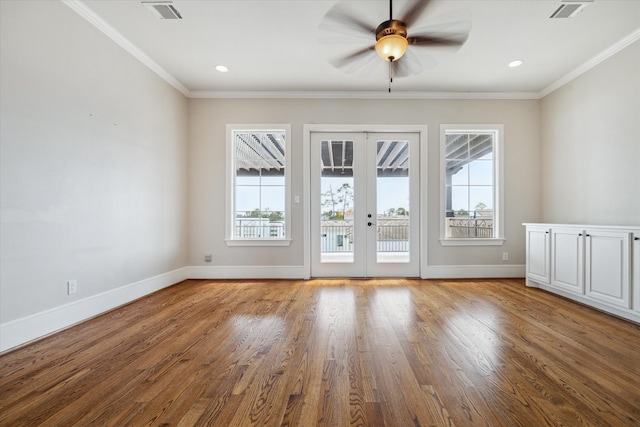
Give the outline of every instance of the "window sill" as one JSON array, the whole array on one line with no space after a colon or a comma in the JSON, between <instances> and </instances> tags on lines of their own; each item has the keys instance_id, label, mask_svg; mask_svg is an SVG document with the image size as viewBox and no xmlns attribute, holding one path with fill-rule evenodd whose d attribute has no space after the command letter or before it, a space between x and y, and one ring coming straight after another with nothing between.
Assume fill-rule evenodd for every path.
<instances>
[{"instance_id":1,"label":"window sill","mask_svg":"<svg viewBox=\"0 0 640 427\"><path fill-rule=\"evenodd\" d=\"M227 246L234 246L257 247L284 246L289 246L291 242L291 239L225 239Z\"/></svg>"},{"instance_id":2,"label":"window sill","mask_svg":"<svg viewBox=\"0 0 640 427\"><path fill-rule=\"evenodd\" d=\"M498 246L503 245L505 238L464 238L452 239L454 238L445 239L441 238L440 242L442 246Z\"/></svg>"}]
</instances>

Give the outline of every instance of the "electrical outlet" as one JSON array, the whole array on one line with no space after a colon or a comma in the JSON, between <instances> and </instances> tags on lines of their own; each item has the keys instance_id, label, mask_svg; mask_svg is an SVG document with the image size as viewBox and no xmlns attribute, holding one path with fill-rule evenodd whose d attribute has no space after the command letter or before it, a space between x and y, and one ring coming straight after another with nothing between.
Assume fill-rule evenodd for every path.
<instances>
[{"instance_id":1,"label":"electrical outlet","mask_svg":"<svg viewBox=\"0 0 640 427\"><path fill-rule=\"evenodd\" d=\"M74 294L77 292L77 280L70 280L66 283L68 284L68 293L69 295Z\"/></svg>"},{"instance_id":2,"label":"electrical outlet","mask_svg":"<svg viewBox=\"0 0 640 427\"><path fill-rule=\"evenodd\" d=\"M205 254L204 257L205 262L211 262L212 260L212 255L210 254Z\"/></svg>"},{"instance_id":3,"label":"electrical outlet","mask_svg":"<svg viewBox=\"0 0 640 427\"><path fill-rule=\"evenodd\" d=\"M508 252L503 252L502 256L502 260L504 261L508 261L509 257L509 256Z\"/></svg>"}]
</instances>

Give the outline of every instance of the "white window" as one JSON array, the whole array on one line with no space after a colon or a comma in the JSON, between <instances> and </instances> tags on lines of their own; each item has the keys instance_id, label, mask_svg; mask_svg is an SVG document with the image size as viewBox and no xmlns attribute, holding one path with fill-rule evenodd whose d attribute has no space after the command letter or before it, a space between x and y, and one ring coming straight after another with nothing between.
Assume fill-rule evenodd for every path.
<instances>
[{"instance_id":1,"label":"white window","mask_svg":"<svg viewBox=\"0 0 640 427\"><path fill-rule=\"evenodd\" d=\"M228 208L226 240L228 245L267 246L288 245L290 241L290 165L288 149L288 140L290 133L290 125L227 125L227 161L228 167L227 204Z\"/></svg>"},{"instance_id":2,"label":"white window","mask_svg":"<svg viewBox=\"0 0 640 427\"><path fill-rule=\"evenodd\" d=\"M502 141L503 125L441 125L441 244L446 245L498 245L503 243L502 151Z\"/></svg>"}]
</instances>

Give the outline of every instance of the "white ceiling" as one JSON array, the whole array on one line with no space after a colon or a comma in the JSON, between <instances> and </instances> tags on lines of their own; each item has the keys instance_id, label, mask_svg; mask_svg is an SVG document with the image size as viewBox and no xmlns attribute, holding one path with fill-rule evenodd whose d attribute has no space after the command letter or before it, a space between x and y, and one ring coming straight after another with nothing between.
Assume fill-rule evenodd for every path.
<instances>
[{"instance_id":1,"label":"white ceiling","mask_svg":"<svg viewBox=\"0 0 640 427\"><path fill-rule=\"evenodd\" d=\"M319 28L325 14L337 2L333 0L174 0L173 4L182 15L183 20L160 20L137 0L65 0L66 3L117 41L188 96L239 95L264 91L283 93L334 93L387 94L389 68L382 60L373 61L366 76L360 71L350 74L331 65L330 60L373 44L374 34L370 40L331 32ZM472 25L468 40L460 49L408 47L424 65L435 59L438 65L413 76L393 80L392 90L395 95L438 93L497 93L518 96L535 96L549 91L560 82L623 46L640 38L640 0L595 0L576 17L568 19L548 19L562 2L556 0L432 0L420 18L409 29L409 36L412 29L469 17ZM388 18L388 0L340 0L362 20L374 27ZM395 0L394 9L399 16L408 6L408 0ZM506 65L515 58L525 61L521 67L511 69ZM231 70L222 74L214 69L220 63Z\"/></svg>"}]
</instances>

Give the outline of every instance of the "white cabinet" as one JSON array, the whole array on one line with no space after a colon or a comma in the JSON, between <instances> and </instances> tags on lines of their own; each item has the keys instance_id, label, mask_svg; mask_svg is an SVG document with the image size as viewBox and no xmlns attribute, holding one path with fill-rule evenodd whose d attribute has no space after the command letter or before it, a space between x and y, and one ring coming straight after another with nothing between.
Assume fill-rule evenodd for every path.
<instances>
[{"instance_id":1,"label":"white cabinet","mask_svg":"<svg viewBox=\"0 0 640 427\"><path fill-rule=\"evenodd\" d=\"M595 230L587 229L585 236L585 292L587 296L607 303L626 308L631 308L630 275L630 233L602 230Z\"/></svg>"},{"instance_id":2,"label":"white cabinet","mask_svg":"<svg viewBox=\"0 0 640 427\"><path fill-rule=\"evenodd\" d=\"M633 300L633 307L636 312L640 313L640 231L634 235L633 240L633 263L632 272L633 284L632 288Z\"/></svg>"},{"instance_id":3,"label":"white cabinet","mask_svg":"<svg viewBox=\"0 0 640 427\"><path fill-rule=\"evenodd\" d=\"M528 286L536 286L611 313L640 323L640 227L574 225L560 224L525 224L527 229L526 234L526 282Z\"/></svg>"},{"instance_id":4,"label":"white cabinet","mask_svg":"<svg viewBox=\"0 0 640 427\"><path fill-rule=\"evenodd\" d=\"M570 292L578 294L584 294L583 268L584 260L583 256L584 240L584 234L583 230L572 228L553 228L551 232L551 286Z\"/></svg>"},{"instance_id":5,"label":"white cabinet","mask_svg":"<svg viewBox=\"0 0 640 427\"><path fill-rule=\"evenodd\" d=\"M550 279L550 258L549 254L550 244L550 229L546 227L538 227L532 226L526 228L526 251L527 257L526 272L527 278L535 281L539 283L549 283Z\"/></svg>"}]
</instances>

